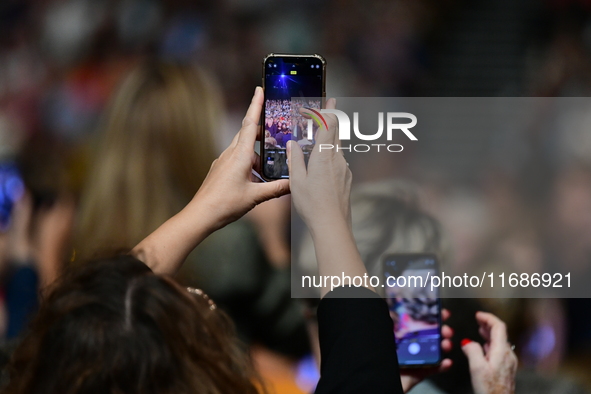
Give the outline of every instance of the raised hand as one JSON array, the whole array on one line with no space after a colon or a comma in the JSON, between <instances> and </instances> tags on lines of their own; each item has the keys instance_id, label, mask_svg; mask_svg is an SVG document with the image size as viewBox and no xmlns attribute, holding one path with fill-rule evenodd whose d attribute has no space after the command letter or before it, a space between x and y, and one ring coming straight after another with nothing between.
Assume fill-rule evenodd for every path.
<instances>
[{"instance_id":1,"label":"raised hand","mask_svg":"<svg viewBox=\"0 0 591 394\"><path fill-rule=\"evenodd\" d=\"M507 331L505 323L491 313L477 312L476 319L479 325L479 333L486 341L484 348L478 343L466 339L462 341L462 349L469 362L472 384L475 394L513 394L515 389L515 374L517 369L518 361L516 356L507 340Z\"/></svg>"}]
</instances>

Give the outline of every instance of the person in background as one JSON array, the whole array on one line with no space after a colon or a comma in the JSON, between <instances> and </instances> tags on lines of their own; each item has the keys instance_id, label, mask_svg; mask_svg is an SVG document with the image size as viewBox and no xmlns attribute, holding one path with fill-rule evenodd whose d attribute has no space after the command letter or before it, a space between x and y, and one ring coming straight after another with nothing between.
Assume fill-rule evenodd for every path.
<instances>
[{"instance_id":1,"label":"person in background","mask_svg":"<svg viewBox=\"0 0 591 394\"><path fill-rule=\"evenodd\" d=\"M288 193L288 182L256 185L250 182L254 139L253 124L245 122L245 128L213 167L210 179L186 207L143 241L128 255L100 260L72 268L52 286L28 334L14 353L9 369L10 380L3 393L82 393L91 392L118 393L218 393L222 392L257 393L256 376L232 335L231 325L222 312L199 290L187 291L171 278L153 274L174 274L192 249L210 233L239 218L259 202ZM252 121L253 111L251 107L246 120ZM146 261L150 267L141 262L137 257ZM258 90L256 98L263 98Z\"/></svg>"},{"instance_id":2,"label":"person in background","mask_svg":"<svg viewBox=\"0 0 591 394\"><path fill-rule=\"evenodd\" d=\"M7 341L14 340L26 326L32 314L37 311L38 301L39 277L35 246L30 234L33 211L32 200L30 194L24 192L14 206L11 213L11 223L8 231L0 237L6 237L5 247L0 256L0 276L6 322L4 336Z\"/></svg>"},{"instance_id":3,"label":"person in background","mask_svg":"<svg viewBox=\"0 0 591 394\"><path fill-rule=\"evenodd\" d=\"M286 129L282 126L278 128L278 132L276 133L275 138L277 144L276 145L280 147L285 147Z\"/></svg>"},{"instance_id":4,"label":"person in background","mask_svg":"<svg viewBox=\"0 0 591 394\"><path fill-rule=\"evenodd\" d=\"M137 243L185 205L204 180L215 157L214 132L219 127L222 114L219 92L202 71L195 67L155 62L147 62L135 67L124 80L112 98L97 136L96 147L85 187L82 193L77 221L75 246L77 258L84 260L101 250L117 248L129 248Z\"/></svg>"},{"instance_id":5,"label":"person in background","mask_svg":"<svg viewBox=\"0 0 591 394\"><path fill-rule=\"evenodd\" d=\"M2 222L0 232L0 282L1 306L5 321L0 327L0 337L8 350L19 337L38 308L38 296L60 273L70 235L75 207L68 189L66 172L62 160L56 160L54 155L58 154L54 141L39 135L25 138L6 156L0 159L0 200L2 200Z\"/></svg>"},{"instance_id":6,"label":"person in background","mask_svg":"<svg viewBox=\"0 0 591 394\"><path fill-rule=\"evenodd\" d=\"M265 141L264 141L266 150L267 149L271 149L276 148L277 144L277 141L272 137L270 132L269 130L265 130Z\"/></svg>"},{"instance_id":7,"label":"person in background","mask_svg":"<svg viewBox=\"0 0 591 394\"><path fill-rule=\"evenodd\" d=\"M272 137L274 137L277 132L277 125L271 117L267 117L265 123L265 129L268 130L269 130L271 138Z\"/></svg>"},{"instance_id":8,"label":"person in background","mask_svg":"<svg viewBox=\"0 0 591 394\"><path fill-rule=\"evenodd\" d=\"M101 251L131 248L186 205L203 182L216 156L214 137L219 128L223 114L218 90L209 76L195 66L153 61L138 64L125 79L115 93L105 117L87 182L81 197L74 245L78 262L100 255ZM289 267L277 268L269 263L255 226L249 220L241 219L213 234L189 255L177 278L183 285L203 288L235 322L240 339L249 344L258 344L280 354L296 358L308 350L308 342L302 310L299 302L290 298Z\"/></svg>"}]
</instances>

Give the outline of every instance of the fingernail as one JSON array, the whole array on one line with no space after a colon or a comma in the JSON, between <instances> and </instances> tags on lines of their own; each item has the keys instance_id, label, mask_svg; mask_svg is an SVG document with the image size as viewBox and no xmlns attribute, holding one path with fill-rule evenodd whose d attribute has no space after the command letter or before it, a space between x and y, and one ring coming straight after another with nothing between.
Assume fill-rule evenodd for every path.
<instances>
[{"instance_id":1,"label":"fingernail","mask_svg":"<svg viewBox=\"0 0 591 394\"><path fill-rule=\"evenodd\" d=\"M257 86L256 85L254 94L256 97L257 93L258 95L259 89L263 89L259 86Z\"/></svg>"},{"instance_id":2,"label":"fingernail","mask_svg":"<svg viewBox=\"0 0 591 394\"><path fill-rule=\"evenodd\" d=\"M461 345L462 347L472 342L472 340L468 339L464 339L461 341Z\"/></svg>"},{"instance_id":3,"label":"fingernail","mask_svg":"<svg viewBox=\"0 0 591 394\"><path fill-rule=\"evenodd\" d=\"M292 147L291 146L293 142L292 140L288 140L286 146L286 150L289 152L290 151Z\"/></svg>"}]
</instances>

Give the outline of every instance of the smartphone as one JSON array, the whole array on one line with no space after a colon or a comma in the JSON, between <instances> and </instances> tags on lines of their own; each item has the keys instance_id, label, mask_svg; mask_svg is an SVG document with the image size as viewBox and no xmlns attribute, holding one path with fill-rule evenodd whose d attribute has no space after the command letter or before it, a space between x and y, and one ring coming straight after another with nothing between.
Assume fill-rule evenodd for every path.
<instances>
[{"instance_id":1,"label":"smartphone","mask_svg":"<svg viewBox=\"0 0 591 394\"><path fill-rule=\"evenodd\" d=\"M261 122L261 147L260 151L261 163L261 177L266 181L289 178L286 150L286 145L289 140L296 140L302 149L307 160L314 146L314 137L317 126L310 122L299 113L299 108L304 107L318 109L322 108L325 95L325 84L326 62L323 57L317 54L312 55L270 54L263 59L263 86L265 94L265 99Z\"/></svg>"},{"instance_id":2,"label":"smartphone","mask_svg":"<svg viewBox=\"0 0 591 394\"><path fill-rule=\"evenodd\" d=\"M13 208L15 203L20 199L24 192L24 183L17 167L15 163L11 161L0 162L0 232L6 231L10 225Z\"/></svg>"},{"instance_id":3,"label":"smartphone","mask_svg":"<svg viewBox=\"0 0 591 394\"><path fill-rule=\"evenodd\" d=\"M394 335L396 340L398 360L401 367L429 367L439 365L442 359L441 345L441 301L438 287L431 287L430 277L439 274L439 266L436 255L430 254L393 254L385 257L383 261L385 284L386 299L394 325Z\"/></svg>"}]
</instances>

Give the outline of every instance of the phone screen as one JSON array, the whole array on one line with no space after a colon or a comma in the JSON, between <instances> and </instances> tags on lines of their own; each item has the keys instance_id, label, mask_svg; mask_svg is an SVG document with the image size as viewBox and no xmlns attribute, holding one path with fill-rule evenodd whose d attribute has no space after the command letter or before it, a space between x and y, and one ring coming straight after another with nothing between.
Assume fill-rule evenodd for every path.
<instances>
[{"instance_id":1,"label":"phone screen","mask_svg":"<svg viewBox=\"0 0 591 394\"><path fill-rule=\"evenodd\" d=\"M286 145L289 140L295 140L302 148L306 161L314 146L314 134L317 129L316 125L311 125L312 133L308 132L308 120L299 113L299 108L304 107L318 109L322 107L322 98L324 94L324 71L325 63L321 57L316 55L302 56L271 55L266 58L263 66L265 95L265 103L262 123L261 153L263 178L267 180L281 179L289 177L286 153Z\"/></svg>"},{"instance_id":2,"label":"phone screen","mask_svg":"<svg viewBox=\"0 0 591 394\"><path fill-rule=\"evenodd\" d=\"M10 224L12 212L14 205L21 197L24 191L24 184L16 165L12 162L2 162L0 165L0 231L6 231Z\"/></svg>"},{"instance_id":3,"label":"phone screen","mask_svg":"<svg viewBox=\"0 0 591 394\"><path fill-rule=\"evenodd\" d=\"M399 254L388 256L384 261L384 273L386 277L386 297L392 319L394 323L394 331L397 347L398 361L401 366L427 366L440 364L441 358L441 305L438 288L431 289L429 277L440 273L435 255L421 254Z\"/></svg>"}]
</instances>

